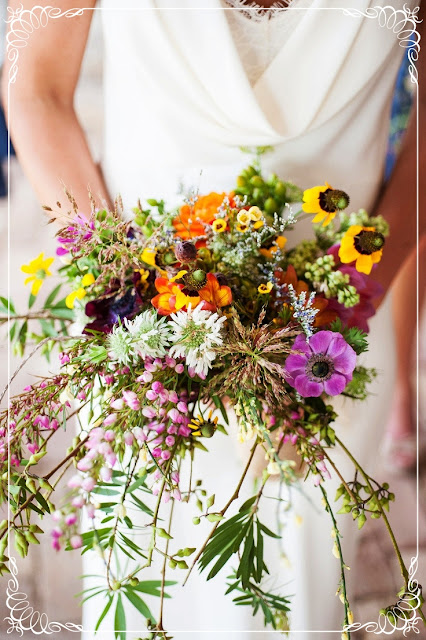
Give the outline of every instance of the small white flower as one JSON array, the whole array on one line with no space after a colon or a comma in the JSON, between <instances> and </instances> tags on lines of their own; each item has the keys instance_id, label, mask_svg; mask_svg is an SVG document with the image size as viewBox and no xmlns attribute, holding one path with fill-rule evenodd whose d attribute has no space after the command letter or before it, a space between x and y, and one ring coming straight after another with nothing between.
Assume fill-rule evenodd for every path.
<instances>
[{"instance_id":1,"label":"small white flower","mask_svg":"<svg viewBox=\"0 0 426 640\"><path fill-rule=\"evenodd\" d=\"M74 397L68 384L63 390L59 396L59 401L61 404L65 404L67 402L73 402L74 398Z\"/></svg>"},{"instance_id":2,"label":"small white flower","mask_svg":"<svg viewBox=\"0 0 426 640\"><path fill-rule=\"evenodd\" d=\"M127 365L133 360L134 354L132 342L132 336L119 325L116 325L108 336L107 341L107 347L109 355L113 361L117 361L123 364Z\"/></svg>"},{"instance_id":3,"label":"small white flower","mask_svg":"<svg viewBox=\"0 0 426 640\"><path fill-rule=\"evenodd\" d=\"M154 358L164 356L169 345L170 337L170 331L166 317L159 318L154 310L147 310L132 320L125 319L124 322L136 351L142 358L149 356Z\"/></svg>"},{"instance_id":4,"label":"small white flower","mask_svg":"<svg viewBox=\"0 0 426 640\"><path fill-rule=\"evenodd\" d=\"M184 357L188 367L192 367L198 375L205 376L216 356L214 348L223 342L221 335L222 326L226 318L215 313L196 307L193 311L190 304L187 310L172 314L170 326L174 334L172 338L173 345L169 352L171 357Z\"/></svg>"}]
</instances>

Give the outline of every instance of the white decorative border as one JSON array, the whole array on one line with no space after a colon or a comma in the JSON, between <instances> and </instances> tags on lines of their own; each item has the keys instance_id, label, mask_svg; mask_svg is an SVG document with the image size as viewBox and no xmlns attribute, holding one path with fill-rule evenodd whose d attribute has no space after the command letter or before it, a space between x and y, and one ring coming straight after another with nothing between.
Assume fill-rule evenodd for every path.
<instances>
[{"instance_id":1,"label":"white decorative border","mask_svg":"<svg viewBox=\"0 0 426 640\"><path fill-rule=\"evenodd\" d=\"M59 7L37 5L30 10L21 6L16 9L6 8L10 16L5 20L8 24L6 55L10 63L9 74L9 88L16 80L18 70L19 50L27 45L30 35L37 29L46 26L50 18L70 18L83 15L84 11L102 10L102 7L89 7L69 9L64 11ZM402 9L396 9L390 5L370 7L363 11L356 8L340 7L332 8L352 17L363 17L377 19L380 26L391 29L397 36L400 46L408 48L409 71L412 82L418 86L418 72L416 66L420 49L420 35L417 30L419 6L411 10L405 3ZM19 591L18 572L15 559L10 557L11 574L6 592L6 605L11 614L4 619L11 624L7 633L15 631L22 636L24 631L31 631L37 635L44 633L49 635L64 630L75 632L83 632L83 626L72 623L49 622L47 614L35 611L28 601L25 593ZM409 631L420 632L417 626L421 619L416 612L421 603L421 589L415 577L418 567L418 521L417 523L417 554L411 560L409 571L408 591L398 600L393 611L395 619L392 623L386 615L380 614L377 622L355 623L345 627L343 631L356 631L362 629L375 634L392 634L396 631L401 631L405 637ZM10 192L8 188L8 242L10 254ZM417 303L419 281L418 276L419 263L417 254ZM343 630L328 630L323 633L341 633ZM418 439L419 416L417 407L417 437ZM294 633L308 633L309 629L291 632ZM419 181L417 156L417 195ZM10 167L10 139L9 141L8 162ZM224 10L239 10L238 7L229 7ZM287 11L297 9L290 6L283 9ZM417 325L417 358L418 356L418 335L419 329ZM417 221L419 220L418 201L417 202ZM417 405L419 401L419 391L417 387ZM417 320L419 320L419 309L417 304ZM264 629L263 633L276 633ZM8 367L10 362L10 347L8 357ZM401 610L406 612L406 616L401 616ZM148 10L161 10L161 8L151 8ZM419 123L417 118L417 141ZM193 9L202 10L201 6ZM251 11L248 5L245 10ZM407 616L412 611L412 617ZM180 633L175 630L170 633ZM259 10L254 6L253 11ZM419 377L417 372L417 386Z\"/></svg>"},{"instance_id":2,"label":"white decorative border","mask_svg":"<svg viewBox=\"0 0 426 640\"><path fill-rule=\"evenodd\" d=\"M27 595L19 590L19 583L17 577L18 570L15 559L11 557L9 562L11 573L6 591L6 605L10 612L10 616L4 618L10 625L7 631L8 634L16 631L21 637L25 631L32 631L33 634L39 635L43 633L49 635L60 632L64 630L75 632L83 632L83 626L72 623L49 622L47 614L34 610L27 599Z\"/></svg>"}]
</instances>

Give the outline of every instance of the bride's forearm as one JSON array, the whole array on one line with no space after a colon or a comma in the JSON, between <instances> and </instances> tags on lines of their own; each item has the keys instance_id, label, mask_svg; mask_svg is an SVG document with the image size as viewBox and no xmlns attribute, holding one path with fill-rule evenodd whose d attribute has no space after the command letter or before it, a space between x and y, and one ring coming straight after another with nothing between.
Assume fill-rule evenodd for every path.
<instances>
[{"instance_id":1,"label":"bride's forearm","mask_svg":"<svg viewBox=\"0 0 426 640\"><path fill-rule=\"evenodd\" d=\"M99 207L105 202L109 204L109 197L100 171L92 157L84 134L73 108L56 99L32 95L14 95L13 85L10 90L9 109L9 129L19 159L41 203L57 209L56 202L60 202L62 206L61 210L65 213L70 209L70 204L64 192L64 186L72 193L82 214L87 216L91 213L88 192L89 187Z\"/></svg>"}]
</instances>

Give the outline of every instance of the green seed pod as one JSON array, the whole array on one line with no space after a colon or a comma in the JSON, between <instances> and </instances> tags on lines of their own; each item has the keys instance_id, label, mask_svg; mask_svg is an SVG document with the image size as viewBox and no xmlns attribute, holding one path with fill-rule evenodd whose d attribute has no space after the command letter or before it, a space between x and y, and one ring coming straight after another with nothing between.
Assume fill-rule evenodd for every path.
<instances>
[{"instance_id":1,"label":"green seed pod","mask_svg":"<svg viewBox=\"0 0 426 640\"><path fill-rule=\"evenodd\" d=\"M198 517L194 517L192 521L194 525L199 525L200 523L200 518Z\"/></svg>"},{"instance_id":2,"label":"green seed pod","mask_svg":"<svg viewBox=\"0 0 426 640\"><path fill-rule=\"evenodd\" d=\"M256 187L261 189L265 184L265 183L262 177L258 175L254 175L250 180L250 184L254 186L252 187Z\"/></svg>"},{"instance_id":3,"label":"green seed pod","mask_svg":"<svg viewBox=\"0 0 426 640\"><path fill-rule=\"evenodd\" d=\"M116 580L113 580L111 584L111 589L114 591L118 591L121 587L122 586L120 581Z\"/></svg>"},{"instance_id":4,"label":"green seed pod","mask_svg":"<svg viewBox=\"0 0 426 640\"><path fill-rule=\"evenodd\" d=\"M0 531L6 528L7 528L8 524L8 520L6 519L5 519L0 522Z\"/></svg>"},{"instance_id":5,"label":"green seed pod","mask_svg":"<svg viewBox=\"0 0 426 640\"><path fill-rule=\"evenodd\" d=\"M244 174L251 178L252 176L257 175L258 172L257 172L256 168L251 165L241 173Z\"/></svg>"},{"instance_id":6,"label":"green seed pod","mask_svg":"<svg viewBox=\"0 0 426 640\"><path fill-rule=\"evenodd\" d=\"M206 504L206 508L210 508L214 504L215 500L215 495L213 494L207 499Z\"/></svg>"},{"instance_id":7,"label":"green seed pod","mask_svg":"<svg viewBox=\"0 0 426 640\"><path fill-rule=\"evenodd\" d=\"M139 579L135 577L134 577L129 580L129 582L130 586L135 587L139 584Z\"/></svg>"},{"instance_id":8,"label":"green seed pod","mask_svg":"<svg viewBox=\"0 0 426 640\"><path fill-rule=\"evenodd\" d=\"M262 193L261 189L257 188L254 188L252 195L253 196L253 200L256 202L260 201L262 198Z\"/></svg>"},{"instance_id":9,"label":"green seed pod","mask_svg":"<svg viewBox=\"0 0 426 640\"><path fill-rule=\"evenodd\" d=\"M247 182L245 177L241 175L237 177L237 182L236 180L237 186L238 187L240 188L246 186Z\"/></svg>"},{"instance_id":10,"label":"green seed pod","mask_svg":"<svg viewBox=\"0 0 426 640\"><path fill-rule=\"evenodd\" d=\"M177 567L180 569L188 569L188 564L183 560L177 562Z\"/></svg>"},{"instance_id":11,"label":"green seed pod","mask_svg":"<svg viewBox=\"0 0 426 640\"><path fill-rule=\"evenodd\" d=\"M26 539L29 543L36 544L40 544L40 542L32 532L28 531L27 530L24 534Z\"/></svg>"},{"instance_id":12,"label":"green seed pod","mask_svg":"<svg viewBox=\"0 0 426 640\"><path fill-rule=\"evenodd\" d=\"M190 548L186 547L188 548L183 549L183 556L186 557L191 555L195 552L196 548Z\"/></svg>"},{"instance_id":13,"label":"green seed pod","mask_svg":"<svg viewBox=\"0 0 426 640\"><path fill-rule=\"evenodd\" d=\"M39 481L40 487L49 491L53 491L53 488L48 481L43 478L39 478Z\"/></svg>"},{"instance_id":14,"label":"green seed pod","mask_svg":"<svg viewBox=\"0 0 426 640\"><path fill-rule=\"evenodd\" d=\"M285 184L281 181L279 180L276 185L274 190L274 194L279 200L283 200L285 198L286 192L286 188Z\"/></svg>"},{"instance_id":15,"label":"green seed pod","mask_svg":"<svg viewBox=\"0 0 426 640\"><path fill-rule=\"evenodd\" d=\"M172 570L176 569L177 563L174 559L171 558L168 564L169 568L174 569Z\"/></svg>"},{"instance_id":16,"label":"green seed pod","mask_svg":"<svg viewBox=\"0 0 426 640\"><path fill-rule=\"evenodd\" d=\"M165 529L161 528L157 528L157 532L158 536L164 538L168 540L173 539L172 537Z\"/></svg>"},{"instance_id":17,"label":"green seed pod","mask_svg":"<svg viewBox=\"0 0 426 640\"><path fill-rule=\"evenodd\" d=\"M37 533L41 534L45 532L38 526L39 525L33 524L29 526L29 531L31 531L33 533Z\"/></svg>"},{"instance_id":18,"label":"green seed pod","mask_svg":"<svg viewBox=\"0 0 426 640\"><path fill-rule=\"evenodd\" d=\"M266 212L271 214L277 212L278 206L276 201L274 198L270 197L265 202L264 207Z\"/></svg>"},{"instance_id":19,"label":"green seed pod","mask_svg":"<svg viewBox=\"0 0 426 640\"><path fill-rule=\"evenodd\" d=\"M223 519L223 516L221 514L217 513L211 513L213 514L209 514L206 516L208 521L213 522L218 522Z\"/></svg>"},{"instance_id":20,"label":"green seed pod","mask_svg":"<svg viewBox=\"0 0 426 640\"><path fill-rule=\"evenodd\" d=\"M37 486L34 479L32 478L27 478L26 483L25 481L26 486L31 493L36 494L38 490Z\"/></svg>"}]
</instances>

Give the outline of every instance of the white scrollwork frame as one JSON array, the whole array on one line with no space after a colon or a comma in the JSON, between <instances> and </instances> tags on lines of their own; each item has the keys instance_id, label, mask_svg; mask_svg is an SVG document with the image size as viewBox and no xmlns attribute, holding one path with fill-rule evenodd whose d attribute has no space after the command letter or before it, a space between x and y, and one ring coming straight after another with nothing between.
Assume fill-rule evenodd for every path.
<instances>
[{"instance_id":1,"label":"white scrollwork frame","mask_svg":"<svg viewBox=\"0 0 426 640\"><path fill-rule=\"evenodd\" d=\"M9 87L16 81L20 49L26 46L32 33L36 30L47 25L49 19L70 18L83 15L84 11L94 11L92 7L68 9L64 11L59 7L37 5L30 9L25 9L21 6L14 10L8 8L8 17L6 21L9 27L6 39L6 55L9 62ZM405 5L400 9L388 5L371 7L364 10L348 7L335 8L345 14L354 17L375 18L380 26L391 29L397 36L400 46L408 48L409 71L412 82L418 86L418 72L416 66L420 49L420 35L417 30L419 22L418 14L419 6L412 9ZM47 614L35 611L28 601L26 594L19 591L18 572L15 558L10 557L10 575L6 592L6 605L10 613L4 620L10 624L7 633L17 632L22 636L25 631L32 631L35 635L57 633L65 630L73 632L83 632L83 626L72 623L49 622ZM398 631L405 636L409 631L420 632L417 626L421 619L416 612L421 603L421 588L415 577L418 567L418 554L410 560L408 588L395 605L389 609L391 616L381 613L377 622L354 623L345 627L343 631L356 631L362 629L370 633L388 635ZM290 5L286 10L292 10ZM330 632L336 633L337 629Z\"/></svg>"}]
</instances>

